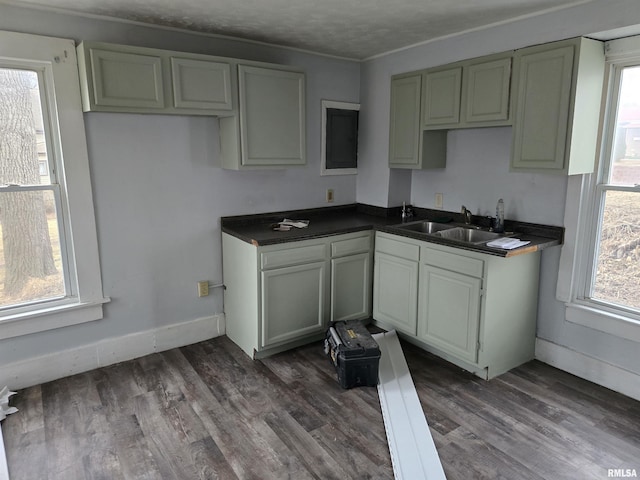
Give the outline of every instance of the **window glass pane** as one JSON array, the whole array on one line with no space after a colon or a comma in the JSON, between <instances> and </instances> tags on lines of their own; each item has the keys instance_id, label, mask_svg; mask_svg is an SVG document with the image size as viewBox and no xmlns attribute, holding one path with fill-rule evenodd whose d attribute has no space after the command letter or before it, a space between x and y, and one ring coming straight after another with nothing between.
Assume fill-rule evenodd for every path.
<instances>
[{"instance_id":1,"label":"window glass pane","mask_svg":"<svg viewBox=\"0 0 640 480\"><path fill-rule=\"evenodd\" d=\"M634 192L607 191L605 195L605 201L597 261L595 282L592 291L592 298L640 310L640 193Z\"/></svg>"},{"instance_id":2,"label":"window glass pane","mask_svg":"<svg viewBox=\"0 0 640 480\"><path fill-rule=\"evenodd\" d=\"M625 67L622 71L618 110L616 124L609 183L616 185L632 186L640 183L640 66Z\"/></svg>"},{"instance_id":3,"label":"window glass pane","mask_svg":"<svg viewBox=\"0 0 640 480\"><path fill-rule=\"evenodd\" d=\"M53 191L0 192L0 229L2 236L0 247L0 307L4 307L64 296L65 292L58 221Z\"/></svg>"},{"instance_id":4,"label":"window glass pane","mask_svg":"<svg viewBox=\"0 0 640 480\"><path fill-rule=\"evenodd\" d=\"M43 116L41 107L39 83L37 73L33 71L7 68L0 68L0 185L7 184L29 185L50 184Z\"/></svg>"}]
</instances>

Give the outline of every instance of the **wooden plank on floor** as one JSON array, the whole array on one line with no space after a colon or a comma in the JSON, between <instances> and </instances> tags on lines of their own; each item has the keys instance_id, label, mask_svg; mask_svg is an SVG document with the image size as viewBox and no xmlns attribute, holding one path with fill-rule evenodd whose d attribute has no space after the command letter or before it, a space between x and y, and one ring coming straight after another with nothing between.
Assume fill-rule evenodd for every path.
<instances>
[{"instance_id":1,"label":"wooden plank on floor","mask_svg":"<svg viewBox=\"0 0 640 480\"><path fill-rule=\"evenodd\" d=\"M378 390L387 434L395 478L408 480L422 478L429 480L444 480L446 477L417 394L401 347L395 331L372 335L380 347L381 353Z\"/></svg>"}]
</instances>

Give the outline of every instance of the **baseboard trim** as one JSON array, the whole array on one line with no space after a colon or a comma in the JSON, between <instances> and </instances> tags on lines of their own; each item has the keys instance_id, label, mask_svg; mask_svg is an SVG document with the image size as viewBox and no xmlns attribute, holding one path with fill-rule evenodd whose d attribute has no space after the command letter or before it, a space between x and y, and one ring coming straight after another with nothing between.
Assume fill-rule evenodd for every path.
<instances>
[{"instance_id":1,"label":"baseboard trim","mask_svg":"<svg viewBox=\"0 0 640 480\"><path fill-rule=\"evenodd\" d=\"M542 339L536 338L535 358L541 361L577 376L640 401L640 375L610 364L568 348Z\"/></svg>"},{"instance_id":2,"label":"baseboard trim","mask_svg":"<svg viewBox=\"0 0 640 480\"><path fill-rule=\"evenodd\" d=\"M225 334L225 320L224 313L209 316L118 337L111 338L74 348L4 365L0 372L0 385L5 385L14 390L25 388L68 376L154 353L195 343Z\"/></svg>"}]
</instances>

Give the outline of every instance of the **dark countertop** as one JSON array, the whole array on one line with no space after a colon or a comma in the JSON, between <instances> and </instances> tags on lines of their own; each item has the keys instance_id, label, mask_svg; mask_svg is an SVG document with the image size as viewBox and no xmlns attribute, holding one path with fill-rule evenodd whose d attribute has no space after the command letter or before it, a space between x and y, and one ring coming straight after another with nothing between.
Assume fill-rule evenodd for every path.
<instances>
[{"instance_id":1,"label":"dark countertop","mask_svg":"<svg viewBox=\"0 0 640 480\"><path fill-rule=\"evenodd\" d=\"M511 250L492 248L485 245L470 245L431 235L427 235L397 228L402 223L399 207L389 209L359 204L341 206L220 218L222 231L256 246L270 245L367 230L376 230L420 240L503 257L508 257L525 253L530 253L563 244L564 227L559 227L505 220L505 228L507 232L515 232L514 236L522 240L530 240L530 244ZM426 220L447 221L461 223L463 218L460 214L438 210L414 208L415 214L409 221ZM296 220L309 220L309 226L304 228L293 228L288 231L274 231L272 225L285 218ZM484 217L472 217L472 223L487 227L489 221Z\"/></svg>"}]
</instances>

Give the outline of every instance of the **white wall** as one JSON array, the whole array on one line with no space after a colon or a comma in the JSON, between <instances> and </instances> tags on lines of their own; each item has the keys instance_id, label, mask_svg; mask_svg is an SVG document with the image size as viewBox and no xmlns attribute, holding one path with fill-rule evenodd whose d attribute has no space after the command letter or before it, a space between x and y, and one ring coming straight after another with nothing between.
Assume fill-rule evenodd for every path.
<instances>
[{"instance_id":1,"label":"white wall","mask_svg":"<svg viewBox=\"0 0 640 480\"><path fill-rule=\"evenodd\" d=\"M91 19L0 5L0 29L84 40L93 40L203 53L292 65L306 70L307 106L307 166L279 171L255 172L226 171L219 168L218 124L215 118L98 113L85 114L85 119L103 279L104 294L113 300L104 307L105 319L86 324L0 341L0 365L27 360L138 332L144 332L217 314L223 311L222 292L216 288L208 298L197 298L196 282L206 279L216 283L222 282L220 216L324 206L326 188L334 188L336 204L355 203L355 176L320 177L321 99L359 102L359 64L290 50L103 20Z\"/></svg>"},{"instance_id":2,"label":"white wall","mask_svg":"<svg viewBox=\"0 0 640 480\"><path fill-rule=\"evenodd\" d=\"M458 211L463 203L476 214L495 215L495 203L501 196L505 200L507 218L554 225L563 225L567 181L565 177L546 174L509 173L508 169L511 143L511 127L462 130L448 132L447 169L413 172L409 189L406 180L407 171L397 173L386 168L388 145L390 76L396 74L536 44L598 32L640 23L640 9L636 0L616 1L599 0L583 6L422 45L363 63L361 91L364 117L361 121L365 131L361 137L361 151L369 161L360 168L357 185L357 201L395 207L409 195L413 204L420 207L434 208L434 193L444 193L444 210ZM538 326L538 337L572 351L579 352L619 368L640 374L640 344L564 321L564 305L555 299L560 248L552 248L542 253ZM561 367L571 369L566 362Z\"/></svg>"}]
</instances>

